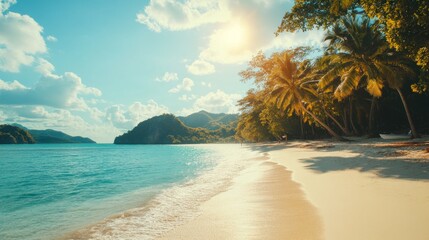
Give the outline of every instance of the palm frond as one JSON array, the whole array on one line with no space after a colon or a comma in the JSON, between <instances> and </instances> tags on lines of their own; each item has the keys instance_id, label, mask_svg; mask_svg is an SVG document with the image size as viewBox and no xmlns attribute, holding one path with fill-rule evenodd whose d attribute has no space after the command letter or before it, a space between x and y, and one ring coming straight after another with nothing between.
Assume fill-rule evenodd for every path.
<instances>
[{"instance_id":1,"label":"palm frond","mask_svg":"<svg viewBox=\"0 0 429 240\"><path fill-rule=\"evenodd\" d=\"M366 89L369 94L375 97L380 97L382 94L383 83L382 82L375 79L368 79L367 84L367 85Z\"/></svg>"}]
</instances>

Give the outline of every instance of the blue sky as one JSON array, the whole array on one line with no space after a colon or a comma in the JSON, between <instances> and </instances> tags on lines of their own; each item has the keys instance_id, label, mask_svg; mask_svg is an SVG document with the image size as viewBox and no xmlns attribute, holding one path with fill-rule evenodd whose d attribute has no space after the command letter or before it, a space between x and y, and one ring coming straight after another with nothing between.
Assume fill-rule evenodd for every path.
<instances>
[{"instance_id":1,"label":"blue sky","mask_svg":"<svg viewBox=\"0 0 429 240\"><path fill-rule=\"evenodd\" d=\"M245 69L248 61L260 50L267 54L300 45L320 45L323 32L317 31L282 35L276 38L274 33L283 15L292 5L291 0L232 0L208 1L186 0L179 1L165 0L55 0L0 0L0 123L10 123L17 122L29 128L40 129L52 128L73 135L88 136L99 142L112 142L115 136L134 127L137 123L153 116L168 112L178 115L185 115L202 110L214 112L237 113L236 103L251 86L241 82L238 72Z\"/></svg>"}]
</instances>

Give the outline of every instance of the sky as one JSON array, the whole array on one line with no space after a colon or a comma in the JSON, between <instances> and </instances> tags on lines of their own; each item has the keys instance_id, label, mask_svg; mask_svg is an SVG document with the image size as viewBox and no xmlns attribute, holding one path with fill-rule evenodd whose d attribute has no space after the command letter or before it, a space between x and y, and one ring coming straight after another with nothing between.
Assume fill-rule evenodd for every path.
<instances>
[{"instance_id":1,"label":"sky","mask_svg":"<svg viewBox=\"0 0 429 240\"><path fill-rule=\"evenodd\" d=\"M0 0L0 123L18 123L30 129L55 129L71 135L85 136L102 143L112 143L115 137L133 128L140 122L154 116L169 112L182 117L201 110L216 113L238 113L237 100L243 97L251 85L240 81L239 72L246 69L248 61L261 50L266 54L303 45L320 46L323 32L317 30L308 32L284 33L276 38L274 34L285 12L293 6L293 0L150 0Z\"/></svg>"}]
</instances>

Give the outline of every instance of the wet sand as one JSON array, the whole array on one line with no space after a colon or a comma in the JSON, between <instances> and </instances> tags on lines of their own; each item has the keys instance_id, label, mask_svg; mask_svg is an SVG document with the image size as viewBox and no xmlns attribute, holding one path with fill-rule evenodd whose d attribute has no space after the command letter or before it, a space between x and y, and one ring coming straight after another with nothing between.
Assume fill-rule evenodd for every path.
<instances>
[{"instance_id":1,"label":"wet sand","mask_svg":"<svg viewBox=\"0 0 429 240\"><path fill-rule=\"evenodd\" d=\"M331 240L356 239L410 239L419 240L428 239L429 233L429 155L420 155L415 159L408 157L396 157L385 148L376 148L373 143L330 143L320 142L316 144L303 143L255 145L251 147L266 154L269 158L249 167L233 180L233 184L225 191L215 196L200 206L200 215L169 232L162 239L327 239Z\"/></svg>"},{"instance_id":2,"label":"wet sand","mask_svg":"<svg viewBox=\"0 0 429 240\"><path fill-rule=\"evenodd\" d=\"M248 168L235 178L231 188L215 196L201 206L201 215L168 233L161 239L262 239L322 239L322 225L316 210L307 200L299 184L291 180L291 172L287 171L284 167L266 160Z\"/></svg>"}]
</instances>

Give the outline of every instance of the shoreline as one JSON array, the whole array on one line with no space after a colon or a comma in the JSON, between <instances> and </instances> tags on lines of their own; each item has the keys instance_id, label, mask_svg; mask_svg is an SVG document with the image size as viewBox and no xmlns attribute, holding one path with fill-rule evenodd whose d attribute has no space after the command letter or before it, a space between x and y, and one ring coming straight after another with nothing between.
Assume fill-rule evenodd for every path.
<instances>
[{"instance_id":1,"label":"shoreline","mask_svg":"<svg viewBox=\"0 0 429 240\"><path fill-rule=\"evenodd\" d=\"M218 194L200 206L201 214L194 219L174 229L159 239L163 240L176 239L206 239L210 240L223 239L322 239L322 225L316 210L306 199L299 185L291 180L291 173L282 166L265 159L258 163L243 170L233 181L232 185L225 191Z\"/></svg>"},{"instance_id":2,"label":"shoreline","mask_svg":"<svg viewBox=\"0 0 429 240\"><path fill-rule=\"evenodd\" d=\"M333 143L325 141L297 142L282 144L268 144L248 145L248 147L265 154L269 159L245 169L235 178L231 187L205 202L199 207L201 215L177 227L163 236L161 240L176 239L336 239L427 239L429 232L427 225L429 221L429 156L424 154L404 155L391 154L401 150L387 148L393 141L384 142L367 140L350 143Z\"/></svg>"},{"instance_id":3,"label":"shoreline","mask_svg":"<svg viewBox=\"0 0 429 240\"><path fill-rule=\"evenodd\" d=\"M217 161L213 168L209 168L201 171L193 177L191 176L183 181L170 184L152 197L139 205L106 217L97 221L77 229L73 230L55 238L59 240L72 239L155 239L161 236L166 232L175 228L181 224L190 220L199 214L197 210L198 206L215 196L223 192L230 186L233 179L241 170L260 162L263 157L259 152L241 148L239 144L224 144L215 146L211 144L205 146L197 145L194 147L205 148L213 152L205 159L201 159L202 162L207 161L207 165Z\"/></svg>"}]
</instances>

